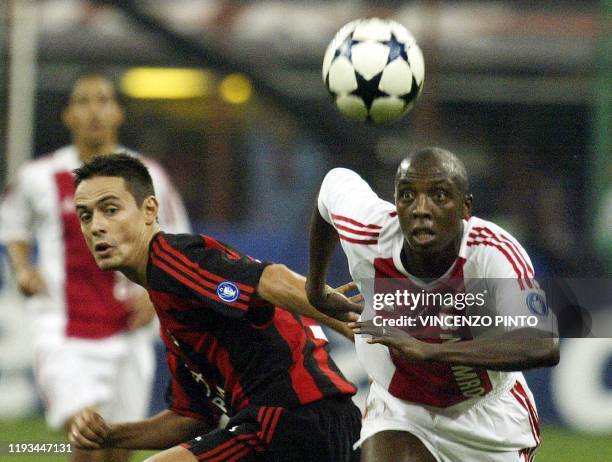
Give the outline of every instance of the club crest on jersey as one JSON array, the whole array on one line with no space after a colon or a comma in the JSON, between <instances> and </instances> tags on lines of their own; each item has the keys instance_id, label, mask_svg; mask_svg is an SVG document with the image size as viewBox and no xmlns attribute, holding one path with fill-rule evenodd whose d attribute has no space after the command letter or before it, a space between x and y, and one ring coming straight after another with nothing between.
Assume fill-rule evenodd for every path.
<instances>
[{"instance_id":1,"label":"club crest on jersey","mask_svg":"<svg viewBox=\"0 0 612 462\"><path fill-rule=\"evenodd\" d=\"M219 284L216 291L219 298L225 302L231 303L235 301L239 298L240 292L237 286L232 282L226 281Z\"/></svg>"},{"instance_id":2,"label":"club crest on jersey","mask_svg":"<svg viewBox=\"0 0 612 462\"><path fill-rule=\"evenodd\" d=\"M548 307L544 298L541 294L537 293L530 293L527 297L526 302L529 309L533 314L541 316L547 316L548 312Z\"/></svg>"}]
</instances>

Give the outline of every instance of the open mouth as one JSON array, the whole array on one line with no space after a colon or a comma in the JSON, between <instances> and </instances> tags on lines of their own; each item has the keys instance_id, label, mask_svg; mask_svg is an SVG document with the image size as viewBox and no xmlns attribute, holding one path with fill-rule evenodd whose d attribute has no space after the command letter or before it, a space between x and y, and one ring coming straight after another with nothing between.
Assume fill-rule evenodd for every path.
<instances>
[{"instance_id":1,"label":"open mouth","mask_svg":"<svg viewBox=\"0 0 612 462\"><path fill-rule=\"evenodd\" d=\"M107 243L99 243L94 246L94 249L95 253L101 256L105 256L109 254L112 249L111 245Z\"/></svg>"},{"instance_id":2,"label":"open mouth","mask_svg":"<svg viewBox=\"0 0 612 462\"><path fill-rule=\"evenodd\" d=\"M411 234L414 240L419 243L423 244L432 241L435 237L435 232L430 228L420 227L413 229Z\"/></svg>"}]
</instances>

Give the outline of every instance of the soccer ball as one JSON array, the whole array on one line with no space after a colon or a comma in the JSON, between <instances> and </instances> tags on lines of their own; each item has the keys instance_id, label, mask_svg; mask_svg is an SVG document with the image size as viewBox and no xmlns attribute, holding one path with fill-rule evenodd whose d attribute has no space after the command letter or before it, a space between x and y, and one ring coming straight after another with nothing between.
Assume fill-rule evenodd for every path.
<instances>
[{"instance_id":1,"label":"soccer ball","mask_svg":"<svg viewBox=\"0 0 612 462\"><path fill-rule=\"evenodd\" d=\"M424 75L424 62L422 53L413 36L404 26L392 20L376 18L354 20L342 27L337 33L329 45L324 56L322 71L323 79L339 111L349 120L371 122L378 124L395 121L412 108L423 87Z\"/></svg>"}]
</instances>

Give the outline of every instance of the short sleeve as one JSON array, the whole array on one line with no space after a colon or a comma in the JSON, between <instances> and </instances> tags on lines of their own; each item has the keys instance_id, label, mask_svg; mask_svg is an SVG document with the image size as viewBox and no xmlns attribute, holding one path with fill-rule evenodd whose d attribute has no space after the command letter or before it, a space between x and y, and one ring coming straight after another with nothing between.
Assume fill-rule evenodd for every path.
<instances>
[{"instance_id":1,"label":"short sleeve","mask_svg":"<svg viewBox=\"0 0 612 462\"><path fill-rule=\"evenodd\" d=\"M219 418L224 412L223 398L216 386L205 379L202 374L190 370L185 363L173 353L167 350L166 357L171 376L166 392L166 401L170 410L181 415L209 422L211 426L216 426ZM218 405L213 404L216 398Z\"/></svg>"},{"instance_id":2,"label":"short sleeve","mask_svg":"<svg viewBox=\"0 0 612 462\"><path fill-rule=\"evenodd\" d=\"M336 168L327 173L322 183L318 197L318 210L323 219L334 226L337 230L344 231L337 226L349 227L353 226L364 231L378 229L381 227L373 224L380 219L381 211L386 214L395 210L394 205L381 199L357 173L351 170L343 168Z\"/></svg>"},{"instance_id":3,"label":"short sleeve","mask_svg":"<svg viewBox=\"0 0 612 462\"><path fill-rule=\"evenodd\" d=\"M520 244L510 236L499 233L496 241L492 241L486 265L485 282L492 303L488 304L493 315L498 316L499 326L503 326L506 331L515 330L528 327L556 334L556 320L554 314L548 306L546 295L537 280L530 260L526 252Z\"/></svg>"},{"instance_id":4,"label":"short sleeve","mask_svg":"<svg viewBox=\"0 0 612 462\"><path fill-rule=\"evenodd\" d=\"M32 239L32 226L34 219L34 214L29 192L28 185L32 184L28 178L26 170L21 170L15 179L8 186L1 197L0 206L0 242L6 243L12 241L21 240L28 241Z\"/></svg>"},{"instance_id":5,"label":"short sleeve","mask_svg":"<svg viewBox=\"0 0 612 462\"><path fill-rule=\"evenodd\" d=\"M201 235L174 235L158 233L151 244L149 286L154 290L170 292L176 296L202 305L224 316L236 319L246 316L251 308L259 309L260 305L256 296L256 289L263 271L268 264L251 258L210 237Z\"/></svg>"}]
</instances>

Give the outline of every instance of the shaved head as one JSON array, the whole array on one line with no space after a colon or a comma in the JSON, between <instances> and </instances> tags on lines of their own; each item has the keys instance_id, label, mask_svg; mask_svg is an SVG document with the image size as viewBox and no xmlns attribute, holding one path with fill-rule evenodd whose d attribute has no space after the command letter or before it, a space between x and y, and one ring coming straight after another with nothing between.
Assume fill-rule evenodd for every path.
<instances>
[{"instance_id":1,"label":"shaved head","mask_svg":"<svg viewBox=\"0 0 612 462\"><path fill-rule=\"evenodd\" d=\"M463 194L469 193L469 185L467 171L462 161L450 151L436 147L427 147L409 155L401 161L397 170L395 181L396 188L401 180L417 179L421 176L420 172L425 171L449 178Z\"/></svg>"}]
</instances>

